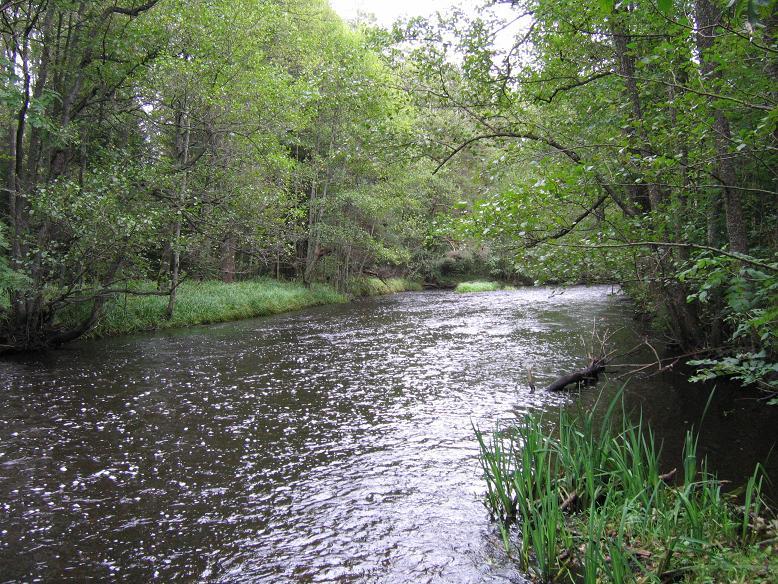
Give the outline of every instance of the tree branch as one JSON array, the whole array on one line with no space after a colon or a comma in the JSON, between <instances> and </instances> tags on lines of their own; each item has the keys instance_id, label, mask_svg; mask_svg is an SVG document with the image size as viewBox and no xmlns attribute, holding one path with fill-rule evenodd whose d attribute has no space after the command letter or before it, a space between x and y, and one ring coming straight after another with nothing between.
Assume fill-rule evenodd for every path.
<instances>
[{"instance_id":1,"label":"tree branch","mask_svg":"<svg viewBox=\"0 0 778 584\"><path fill-rule=\"evenodd\" d=\"M634 247L675 247L700 250L713 252L719 255L726 256L769 271L778 272L778 264L769 264L753 258L747 255L735 252L731 252L710 246L697 244L674 242L641 241L616 244L599 244L595 245L575 244L552 244L564 247L571 247L589 249L623 248Z\"/></svg>"},{"instance_id":2,"label":"tree branch","mask_svg":"<svg viewBox=\"0 0 778 584\"><path fill-rule=\"evenodd\" d=\"M111 14L120 14L132 17L138 16L141 13L149 10L155 6L160 0L149 0L149 1L135 8L128 8L117 6L112 7L107 9L104 14L107 16Z\"/></svg>"},{"instance_id":3,"label":"tree branch","mask_svg":"<svg viewBox=\"0 0 778 584\"><path fill-rule=\"evenodd\" d=\"M587 209L577 217L573 221L569 226L560 229L553 233L532 241L525 247L531 248L547 241L560 238L574 230L577 225L598 208L608 199L608 195L606 194L600 197L591 207Z\"/></svg>"},{"instance_id":4,"label":"tree branch","mask_svg":"<svg viewBox=\"0 0 778 584\"><path fill-rule=\"evenodd\" d=\"M526 139L543 143L553 148L562 153L576 164L582 164L583 160L577 152L551 139L529 132L493 132L495 133L480 135L469 139L462 143L440 162L437 167L433 172L434 175L446 164L460 152L475 142L488 139L499 138L507 138ZM599 173L594 172L594 176L597 183L623 211L628 216L633 217L638 215L638 212L630 205L624 201Z\"/></svg>"},{"instance_id":5,"label":"tree branch","mask_svg":"<svg viewBox=\"0 0 778 584\"><path fill-rule=\"evenodd\" d=\"M614 74L612 71L604 71L583 79L555 88L549 97L545 98L540 96L535 96L535 99L548 103L551 103L558 93L587 85L589 83L604 77Z\"/></svg>"}]
</instances>

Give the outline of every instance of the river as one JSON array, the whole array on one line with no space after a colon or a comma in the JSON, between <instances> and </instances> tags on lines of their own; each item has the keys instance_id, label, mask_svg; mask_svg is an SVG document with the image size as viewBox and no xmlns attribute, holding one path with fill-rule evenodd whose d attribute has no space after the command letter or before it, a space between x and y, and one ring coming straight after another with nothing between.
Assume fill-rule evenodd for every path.
<instances>
[{"instance_id":1,"label":"river","mask_svg":"<svg viewBox=\"0 0 778 584\"><path fill-rule=\"evenodd\" d=\"M577 287L559 291L546 287L465 296L446 291L402 294L249 321L77 344L52 353L0 362L0 582L31 581L376 582L524 582L505 552L485 509L473 425L488 429L530 411L554 411L560 407L592 407L599 390L554 394L527 389L525 367L532 365L539 386L585 361L584 341L593 328L614 331L613 346L624 351L639 341L629 302L609 287ZM719 397L703 423L703 444L723 476L741 480L775 443L776 416L754 401L729 392ZM685 384L683 375L670 373L631 383L625 397L630 408L641 407L666 443L668 465L672 464L684 429L699 422L707 389Z\"/></svg>"}]
</instances>

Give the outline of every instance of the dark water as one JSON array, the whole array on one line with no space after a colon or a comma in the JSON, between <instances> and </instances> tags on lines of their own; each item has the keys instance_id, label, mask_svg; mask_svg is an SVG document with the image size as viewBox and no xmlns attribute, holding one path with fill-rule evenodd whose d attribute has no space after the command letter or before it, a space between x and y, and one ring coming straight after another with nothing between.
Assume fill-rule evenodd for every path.
<instances>
[{"instance_id":1,"label":"dark water","mask_svg":"<svg viewBox=\"0 0 778 584\"><path fill-rule=\"evenodd\" d=\"M65 581L362 582L523 582L506 557L485 509L472 423L488 428L529 411L592 406L597 390L575 394L528 393L524 366L532 364L540 385L585 360L583 341L596 321L598 330L612 329L617 348L631 347L637 340L627 301L604 288L573 288L561 294L549 288L464 296L448 292L413 293L269 318L161 334L87 343L47 355L0 363L0 581ZM739 394L722 393L705 419L703 441L724 476L741 480L775 443L777 417ZM688 386L679 375L664 375L630 385L627 404L642 407L665 441L669 466L685 428L699 420L706 390Z\"/></svg>"}]
</instances>

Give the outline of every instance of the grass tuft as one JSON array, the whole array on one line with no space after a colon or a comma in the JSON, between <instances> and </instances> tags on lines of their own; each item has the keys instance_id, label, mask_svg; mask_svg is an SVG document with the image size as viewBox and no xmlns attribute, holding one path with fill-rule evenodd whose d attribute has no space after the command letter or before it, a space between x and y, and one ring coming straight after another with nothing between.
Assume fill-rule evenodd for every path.
<instances>
[{"instance_id":1,"label":"grass tuft","mask_svg":"<svg viewBox=\"0 0 778 584\"><path fill-rule=\"evenodd\" d=\"M419 291L423 289L422 285L418 282L402 278L389 278L384 280L374 277L355 277L349 280L347 287L348 293L355 297L363 297L376 296L397 293L407 291Z\"/></svg>"},{"instance_id":2,"label":"grass tuft","mask_svg":"<svg viewBox=\"0 0 778 584\"><path fill-rule=\"evenodd\" d=\"M461 293L488 292L504 290L515 290L514 286L507 285L499 282L491 281L470 281L458 283L454 291Z\"/></svg>"}]
</instances>

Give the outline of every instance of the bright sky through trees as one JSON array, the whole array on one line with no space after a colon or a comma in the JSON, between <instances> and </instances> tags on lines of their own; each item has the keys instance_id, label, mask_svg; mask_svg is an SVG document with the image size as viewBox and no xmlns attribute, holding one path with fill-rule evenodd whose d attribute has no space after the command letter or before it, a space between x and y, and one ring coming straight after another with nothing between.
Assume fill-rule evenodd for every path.
<instances>
[{"instance_id":1,"label":"bright sky through trees","mask_svg":"<svg viewBox=\"0 0 778 584\"><path fill-rule=\"evenodd\" d=\"M374 15L380 25L390 26L396 19L411 16L428 16L438 11L444 11L460 3L453 0L394 0L390 1L380 0L330 0L330 5L344 20L353 20L361 13Z\"/></svg>"}]
</instances>

